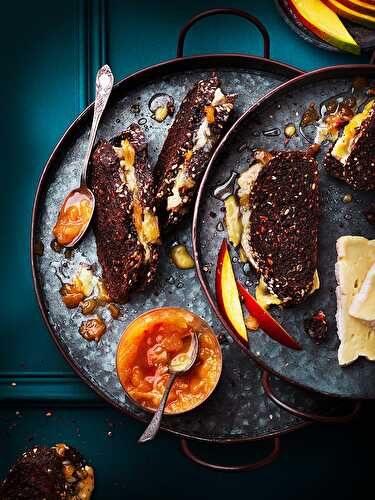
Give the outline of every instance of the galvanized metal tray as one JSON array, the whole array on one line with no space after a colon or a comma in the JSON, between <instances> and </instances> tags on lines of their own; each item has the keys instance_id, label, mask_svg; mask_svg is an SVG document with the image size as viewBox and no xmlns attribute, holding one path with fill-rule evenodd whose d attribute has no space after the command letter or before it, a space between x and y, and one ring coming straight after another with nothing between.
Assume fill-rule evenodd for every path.
<instances>
[{"instance_id":1,"label":"galvanized metal tray","mask_svg":"<svg viewBox=\"0 0 375 500\"><path fill-rule=\"evenodd\" d=\"M239 441L250 441L278 435L305 426L306 421L279 408L268 400L261 385L261 370L237 346L214 316L202 292L194 270L181 272L172 266L168 257L168 249L172 241L177 240L191 248L190 240L191 228L189 220L170 240L164 242L159 273L155 285L144 293L133 295L129 303L121 307L121 319L112 322L99 344L86 342L77 332L83 317L66 309L59 294L60 282L57 275L67 280L81 262L98 265L97 261L95 239L91 231L74 252L71 259L67 260L62 253L55 253L50 246L52 228L65 194L78 183L81 165L87 143L93 108L91 104L69 128L52 154L43 171L35 198L31 235L31 254L34 284L40 308L48 329L61 352L76 373L106 401L130 416L145 421L151 417L127 398L117 378L115 366L115 352L120 335L129 322L146 310L162 306L181 306L192 310L211 323L221 342L224 361L223 374L218 387L206 403L196 410L182 415L164 418L162 428L182 437L228 443ZM193 18L181 32L178 50L178 58L143 70L124 79L116 85L99 129L98 137L112 138L135 120L142 125L149 144L150 162L154 164L166 135L170 119L160 124L152 119L148 104L153 95L161 92L172 96L177 107L192 84L202 78L208 78L214 69L223 81L223 88L239 94L235 114L235 119L267 92L302 72L294 68L265 58L236 54L223 54L183 57L183 41L188 28L201 17L218 13L235 13L253 21L252 16L229 9L218 9ZM275 391L300 408L328 413L337 405L324 397L307 397L306 392L275 379ZM268 36L263 27L259 25L264 38L264 53L268 57ZM44 255L38 256L33 250L38 242L44 243ZM275 458L278 451L277 441L270 457ZM242 471L261 465L249 464ZM184 450L194 460L184 441Z\"/></svg>"},{"instance_id":2,"label":"galvanized metal tray","mask_svg":"<svg viewBox=\"0 0 375 500\"><path fill-rule=\"evenodd\" d=\"M374 193L353 191L346 184L327 175L321 167L322 159L329 146L324 146L318 157L321 174L320 192L322 213L319 234L318 272L321 278L321 289L312 295L305 303L297 307L285 309L273 308L272 313L302 345L303 351L293 351L277 343L261 332L250 334L248 354L264 368L276 375L301 387L319 392L326 395L357 399L375 398L375 365L362 357L348 367L340 367L337 360L338 341L335 317L336 310L335 279L336 239L343 235L359 235L375 239L375 227L369 223L363 212L375 201ZM326 68L300 76L272 91L249 109L229 131L214 154L200 187L194 212L194 229L195 257L200 264L198 272L203 288L217 316L225 324L217 305L215 295L214 272L221 240L224 235L221 209L223 204L212 195L214 188L224 182L233 171L240 172L246 169L251 159L251 149L260 147L269 150L306 149L310 144L299 134L286 144L283 131L286 124L291 123L298 125L304 112L312 101L317 104L339 94L349 92L354 77L363 76L369 78L369 83L374 84L375 70L373 65L352 65ZM303 320L320 308L325 309L329 324L328 341L318 346L304 333ZM234 267L237 274L253 294L258 283L254 273L244 274L242 265L235 259ZM353 203L345 204L342 200L346 193L353 194ZM207 265L212 272L201 272L202 265Z\"/></svg>"}]
</instances>

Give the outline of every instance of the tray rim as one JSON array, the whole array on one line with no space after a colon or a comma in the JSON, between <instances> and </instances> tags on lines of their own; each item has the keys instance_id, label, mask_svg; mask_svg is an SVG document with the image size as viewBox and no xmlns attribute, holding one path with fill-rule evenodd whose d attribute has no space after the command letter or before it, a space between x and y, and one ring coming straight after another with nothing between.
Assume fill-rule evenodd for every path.
<instances>
[{"instance_id":1,"label":"tray rim","mask_svg":"<svg viewBox=\"0 0 375 500\"><path fill-rule=\"evenodd\" d=\"M275 95L291 88L293 91L293 86L306 79L306 84L313 82L323 74L333 75L328 78L340 78L334 72L341 71L352 71L357 70L361 72L375 73L375 65L371 64L346 64L344 65L334 65L316 69L299 75L269 91L238 118L237 120L224 135L211 158L200 184L195 202L193 216L192 233L193 256L196 266L196 272L202 288L213 311L226 330L245 353L261 367L265 371L269 372L274 376L302 389L324 396L341 400L353 400L368 401L375 400L375 397L357 396L345 396L324 391L320 391L304 384L295 381L271 368L242 343L231 331L230 327L223 316L220 312L213 293L212 294L208 284L202 271L198 230L198 218L201 201L210 172L218 156L225 145L240 124L250 115L258 110L263 104L272 99Z\"/></svg>"},{"instance_id":2,"label":"tray rim","mask_svg":"<svg viewBox=\"0 0 375 500\"><path fill-rule=\"evenodd\" d=\"M148 418L135 415L128 410L122 407L108 397L85 376L64 349L48 319L47 307L44 301L36 267L36 256L33 251L35 240L36 221L45 182L49 173L53 170L53 164L61 153L61 149L72 137L76 129L89 117L93 110L94 104L92 101L74 120L65 131L50 154L40 175L34 197L31 220L30 243L30 257L33 286L37 301L42 317L47 329L59 351L77 376L104 401L124 414L141 422L148 422ZM131 74L120 80L114 86L110 100L120 91L135 84L158 76L158 70L164 71L163 75L168 71L178 71L198 69L204 67L209 68L213 65L218 64L231 66L246 67L259 71L277 72L271 70L276 68L280 70L279 74L294 74L303 75L303 71L288 64L259 56L250 55L239 53L217 53L211 54L186 56L174 58L149 66ZM232 437L220 438L196 436L162 426L159 429L177 436L197 441L228 444L232 443L253 442L275 437L304 428L312 423L308 421L304 421L289 426L284 429L249 437Z\"/></svg>"}]
</instances>

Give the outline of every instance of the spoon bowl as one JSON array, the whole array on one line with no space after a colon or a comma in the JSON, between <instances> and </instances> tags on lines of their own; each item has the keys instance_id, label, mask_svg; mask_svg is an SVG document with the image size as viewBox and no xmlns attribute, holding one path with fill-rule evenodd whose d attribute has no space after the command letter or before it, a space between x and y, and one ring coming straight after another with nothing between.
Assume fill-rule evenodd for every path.
<instances>
[{"instance_id":1,"label":"spoon bowl","mask_svg":"<svg viewBox=\"0 0 375 500\"><path fill-rule=\"evenodd\" d=\"M170 374L181 374L185 373L191 369L195 362L197 358L199 345L199 341L196 332L192 332L191 337L191 342L189 348L187 352L178 354L170 361L169 365L168 370Z\"/></svg>"},{"instance_id":2,"label":"spoon bowl","mask_svg":"<svg viewBox=\"0 0 375 500\"><path fill-rule=\"evenodd\" d=\"M95 198L93 192L86 186L81 186L68 193L68 194L65 198L59 213L57 221L53 230L53 233L56 237L59 243L68 248L74 247L82 238L91 222L95 207ZM75 220L71 220L69 224L61 224L61 221L69 220L69 210L74 206L79 207L79 218ZM81 206L82 208L81 202L86 202L86 207L82 214ZM72 240L66 233L64 239L64 234L68 230L71 232Z\"/></svg>"}]
</instances>

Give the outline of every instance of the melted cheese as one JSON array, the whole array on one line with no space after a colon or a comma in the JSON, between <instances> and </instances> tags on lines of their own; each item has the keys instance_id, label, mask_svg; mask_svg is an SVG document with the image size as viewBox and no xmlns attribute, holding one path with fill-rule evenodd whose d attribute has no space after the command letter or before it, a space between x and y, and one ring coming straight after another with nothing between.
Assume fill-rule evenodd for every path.
<instances>
[{"instance_id":1,"label":"melted cheese","mask_svg":"<svg viewBox=\"0 0 375 500\"><path fill-rule=\"evenodd\" d=\"M177 175L176 175L172 189L172 194L167 199L167 211L178 211L180 207L184 202L180 193L184 190L188 190L194 187L196 183L188 174L188 162L191 158L192 154L197 151L204 148L208 151L211 149L215 137L212 136L210 125L214 123L214 111L210 110L210 119L208 119L206 115L201 122L193 137L193 146L192 150L187 152L188 158L185 155L185 161L179 166ZM226 97L222 92L220 88L217 88L210 105L206 106L206 109L218 106L223 106L230 111L233 107L233 104L227 101Z\"/></svg>"},{"instance_id":2,"label":"melted cheese","mask_svg":"<svg viewBox=\"0 0 375 500\"><path fill-rule=\"evenodd\" d=\"M356 318L348 313L355 297L359 292L366 279L369 269L375 262L375 240L368 240L362 237L349 236L345 236L338 239L337 244L337 248L338 260L336 264L336 275L338 286L336 290L337 302L337 313L336 317L338 333L338 336L341 342L338 353L339 365L347 365L356 360L359 356L363 356L374 362L375 358L375 331L369 322Z\"/></svg>"},{"instance_id":3,"label":"melted cheese","mask_svg":"<svg viewBox=\"0 0 375 500\"><path fill-rule=\"evenodd\" d=\"M282 300L278 298L275 294L273 294L268 290L263 278L263 276L261 276L259 283L256 289L256 299L259 305L267 310L270 305L278 305L282 304Z\"/></svg>"},{"instance_id":4,"label":"melted cheese","mask_svg":"<svg viewBox=\"0 0 375 500\"><path fill-rule=\"evenodd\" d=\"M121 148L113 147L120 160L120 169L119 173L121 179L126 185L133 195L133 220L137 233L138 238L143 247L145 252L144 261L149 262L151 255L151 251L150 244L158 242L160 235L157 216L152 213L151 209L147 208L143 209L138 198L138 188L134 166L135 160L135 150L128 140L121 141Z\"/></svg>"},{"instance_id":5,"label":"melted cheese","mask_svg":"<svg viewBox=\"0 0 375 500\"><path fill-rule=\"evenodd\" d=\"M257 266L252 254L252 250L250 245L249 238L251 222L250 217L251 213L250 208L250 194L254 184L260 172L264 165L260 162L256 162L250 166L250 168L243 172L238 179L239 188L237 194L239 198L239 202L241 207L242 219L242 226L243 228L241 240L241 245L249 260L256 270Z\"/></svg>"},{"instance_id":6,"label":"melted cheese","mask_svg":"<svg viewBox=\"0 0 375 500\"><path fill-rule=\"evenodd\" d=\"M215 107L221 104L227 103L226 102L226 97L221 90L221 88L219 87L217 88L216 88L213 100L212 99L211 105Z\"/></svg>"},{"instance_id":7,"label":"melted cheese","mask_svg":"<svg viewBox=\"0 0 375 500\"><path fill-rule=\"evenodd\" d=\"M259 304L266 310L270 305L281 305L284 301L269 291L264 281L263 277L262 275L256 290L256 299ZM313 277L313 282L312 287L309 293L310 295L320 288L320 281L319 276L317 270L316 270Z\"/></svg>"},{"instance_id":8,"label":"melted cheese","mask_svg":"<svg viewBox=\"0 0 375 500\"><path fill-rule=\"evenodd\" d=\"M366 105L363 111L355 115L345 127L342 136L336 141L335 145L332 150L331 154L338 160L343 164L345 164L350 154L356 138L358 130L362 123L368 116L373 106L374 100L370 100Z\"/></svg>"},{"instance_id":9,"label":"melted cheese","mask_svg":"<svg viewBox=\"0 0 375 500\"><path fill-rule=\"evenodd\" d=\"M93 290L96 285L98 281L98 278L94 276L92 270L85 266L81 266L78 271L76 275L73 279L73 283L77 285L82 291L85 297L89 297L93 292Z\"/></svg>"},{"instance_id":10,"label":"melted cheese","mask_svg":"<svg viewBox=\"0 0 375 500\"><path fill-rule=\"evenodd\" d=\"M195 182L192 178L188 176L187 164L183 163L185 164L181 165L175 180L172 190L172 194L167 199L167 210L171 210L173 211L179 208L179 207L183 202L180 192L180 190L186 190L191 188L195 186Z\"/></svg>"}]
</instances>

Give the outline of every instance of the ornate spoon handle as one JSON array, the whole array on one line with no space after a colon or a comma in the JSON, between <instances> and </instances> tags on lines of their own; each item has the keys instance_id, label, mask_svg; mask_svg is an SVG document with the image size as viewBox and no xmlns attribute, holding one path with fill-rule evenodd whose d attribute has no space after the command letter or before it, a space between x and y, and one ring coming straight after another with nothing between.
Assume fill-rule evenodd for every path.
<instances>
[{"instance_id":1,"label":"ornate spoon handle","mask_svg":"<svg viewBox=\"0 0 375 500\"><path fill-rule=\"evenodd\" d=\"M89 141L82 169L81 178L81 186L87 186L87 170L92 150L95 140L98 126L113 86L114 78L110 68L108 65L104 65L98 72L96 78L96 90L93 119L89 139Z\"/></svg>"},{"instance_id":2,"label":"ornate spoon handle","mask_svg":"<svg viewBox=\"0 0 375 500\"><path fill-rule=\"evenodd\" d=\"M155 413L151 421L144 432L139 439L137 443L143 443L152 440L158 432L161 422L162 417L169 393L176 377L178 373L172 373L170 376L165 390L158 409Z\"/></svg>"}]
</instances>

